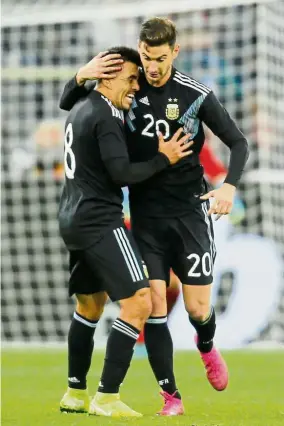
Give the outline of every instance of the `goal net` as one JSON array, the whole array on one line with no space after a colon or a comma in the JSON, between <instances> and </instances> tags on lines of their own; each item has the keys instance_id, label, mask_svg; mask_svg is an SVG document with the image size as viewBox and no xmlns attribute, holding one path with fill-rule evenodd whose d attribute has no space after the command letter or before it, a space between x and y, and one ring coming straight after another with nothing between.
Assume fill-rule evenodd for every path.
<instances>
[{"instance_id":1,"label":"goal net","mask_svg":"<svg viewBox=\"0 0 284 426\"><path fill-rule=\"evenodd\" d=\"M174 20L178 28L181 51L176 63L178 69L211 86L249 139L251 154L239 192L245 204L245 218L234 228L234 233L255 234L272 240L284 256L284 4L280 1L219 0L187 1L149 0L145 1L85 0L79 4L74 0L58 0L52 3L42 0L3 0L2 5L2 253L2 338L4 342L59 342L65 338L75 303L67 298L67 254L58 233L57 216L58 202L63 179L62 146L65 113L59 110L58 103L65 82L74 75L77 69L97 53L113 45L125 44L136 47L139 28L144 19L151 16L167 16ZM284 341L284 283L281 296L266 325L259 330L257 339ZM101 339L106 336L110 321L117 312L117 306L108 307L101 328ZM211 142L219 157L227 163L228 149L213 138ZM223 289L220 293L222 309L229 303L230 287L225 278ZM269 290L269 281L262 284Z\"/></svg>"}]
</instances>

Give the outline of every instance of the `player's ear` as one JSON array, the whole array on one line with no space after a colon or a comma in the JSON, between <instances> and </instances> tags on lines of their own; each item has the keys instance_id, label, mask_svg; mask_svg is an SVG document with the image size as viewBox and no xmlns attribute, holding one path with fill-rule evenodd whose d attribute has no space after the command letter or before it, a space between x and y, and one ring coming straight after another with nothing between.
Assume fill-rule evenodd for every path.
<instances>
[{"instance_id":1,"label":"player's ear","mask_svg":"<svg viewBox=\"0 0 284 426\"><path fill-rule=\"evenodd\" d=\"M173 49L173 59L176 59L178 55L180 50L180 46L179 44L175 44L174 48Z\"/></svg>"},{"instance_id":2,"label":"player's ear","mask_svg":"<svg viewBox=\"0 0 284 426\"><path fill-rule=\"evenodd\" d=\"M110 79L102 79L102 83L106 88L111 89L112 87L112 80Z\"/></svg>"}]
</instances>

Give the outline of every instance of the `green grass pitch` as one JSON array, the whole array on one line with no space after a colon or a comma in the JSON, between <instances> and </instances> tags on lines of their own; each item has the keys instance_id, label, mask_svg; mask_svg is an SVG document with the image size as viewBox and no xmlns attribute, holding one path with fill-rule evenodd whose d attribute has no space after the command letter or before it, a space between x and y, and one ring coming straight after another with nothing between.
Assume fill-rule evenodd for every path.
<instances>
[{"instance_id":1,"label":"green grass pitch","mask_svg":"<svg viewBox=\"0 0 284 426\"><path fill-rule=\"evenodd\" d=\"M194 352L175 354L175 368L177 379L186 409L186 415L172 418L158 418L154 413L160 409L162 400L148 363L146 359L134 359L121 390L122 399L133 408L143 413L144 417L140 419L113 419L85 415L61 414L58 409L59 402L66 388L66 353L62 350L9 350L3 349L2 354L2 426L78 426L131 425L144 426L167 425L202 426L284 426L284 352L226 352L225 356L230 370L230 383L227 391L218 393L207 383L198 354ZM89 388L92 395L96 391L103 360L102 352L94 354L89 380Z\"/></svg>"}]
</instances>

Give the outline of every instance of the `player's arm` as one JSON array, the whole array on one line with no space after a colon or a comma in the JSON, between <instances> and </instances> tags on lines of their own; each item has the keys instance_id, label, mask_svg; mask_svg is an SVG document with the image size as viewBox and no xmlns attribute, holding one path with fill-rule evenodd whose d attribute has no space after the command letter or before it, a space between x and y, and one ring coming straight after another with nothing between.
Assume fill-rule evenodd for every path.
<instances>
[{"instance_id":1,"label":"player's arm","mask_svg":"<svg viewBox=\"0 0 284 426\"><path fill-rule=\"evenodd\" d=\"M178 130L170 142L165 142L160 134L159 137L159 151L155 157L148 161L137 163L130 163L123 130L115 119L108 119L104 118L97 124L97 134L102 158L106 168L112 179L115 183L123 187L141 182L149 178L155 174L163 170L171 164L174 164L182 158L193 153L187 149L194 142L187 143L189 135L187 135L180 139L179 138L182 132L182 128Z\"/></svg>"},{"instance_id":2,"label":"player's arm","mask_svg":"<svg viewBox=\"0 0 284 426\"><path fill-rule=\"evenodd\" d=\"M69 80L65 86L59 105L62 110L70 111L77 101L82 98L87 96L94 87L96 83L93 80L104 78L110 79L116 76L115 72L121 70L121 65L122 61L119 54L107 54L107 52L101 52L89 62L78 70L76 76Z\"/></svg>"},{"instance_id":3,"label":"player's arm","mask_svg":"<svg viewBox=\"0 0 284 426\"><path fill-rule=\"evenodd\" d=\"M67 110L65 111L70 111L77 101L85 97L89 94L91 90L93 90L94 85L86 87L85 85L79 85L77 81L77 76L74 77L68 81L64 88L63 92L61 96L59 105L60 109Z\"/></svg>"},{"instance_id":4,"label":"player's arm","mask_svg":"<svg viewBox=\"0 0 284 426\"><path fill-rule=\"evenodd\" d=\"M227 175L221 188L209 192L209 193L201 198L205 200L214 197L215 201L213 205L209 210L209 214L214 213L218 214L218 217L227 214L232 210L234 194L238 183L249 155L248 143L246 139L226 110L221 104L212 91L205 99L199 111L199 117L212 131L215 135L219 137L222 142L228 146L231 152L229 165Z\"/></svg>"},{"instance_id":5,"label":"player's arm","mask_svg":"<svg viewBox=\"0 0 284 426\"><path fill-rule=\"evenodd\" d=\"M209 143L206 140L199 155L200 162L204 169L205 174L209 182L214 186L218 186L221 182L223 182L227 174L227 169L215 154Z\"/></svg>"},{"instance_id":6,"label":"player's arm","mask_svg":"<svg viewBox=\"0 0 284 426\"><path fill-rule=\"evenodd\" d=\"M215 135L219 137L221 141L227 145L231 149L230 161L226 178L224 182L236 186L240 178L249 155L248 144L246 139L226 110L218 100L212 91L205 99L199 111L199 117L212 131Z\"/></svg>"},{"instance_id":7,"label":"player's arm","mask_svg":"<svg viewBox=\"0 0 284 426\"><path fill-rule=\"evenodd\" d=\"M227 170L223 163L217 157L209 143L205 141L199 156L201 164L204 168L205 175L210 184L212 184L214 188L219 188L224 181L227 174ZM236 193L234 199L234 204L231 212L230 213L230 221L235 225L244 219L245 213L245 207L243 202L237 192Z\"/></svg>"}]
</instances>

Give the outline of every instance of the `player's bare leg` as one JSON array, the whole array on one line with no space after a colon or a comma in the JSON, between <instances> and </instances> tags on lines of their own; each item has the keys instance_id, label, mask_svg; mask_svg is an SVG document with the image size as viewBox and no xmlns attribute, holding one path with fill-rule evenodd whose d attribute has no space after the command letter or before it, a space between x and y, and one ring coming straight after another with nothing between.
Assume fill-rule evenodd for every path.
<instances>
[{"instance_id":1,"label":"player's bare leg","mask_svg":"<svg viewBox=\"0 0 284 426\"><path fill-rule=\"evenodd\" d=\"M167 315L168 319L178 299L181 289L182 286L180 281L178 277L174 274L172 270L170 272L170 281L169 285L166 290ZM136 357L143 357L147 356L147 352L146 350L145 343L144 330L142 330L137 341L137 346L136 344L135 351Z\"/></svg>"},{"instance_id":2,"label":"player's bare leg","mask_svg":"<svg viewBox=\"0 0 284 426\"><path fill-rule=\"evenodd\" d=\"M181 283L179 279L174 273L171 269L170 274L170 282L168 287L167 288L167 312L168 318L177 301L179 295L181 291Z\"/></svg>"},{"instance_id":3,"label":"player's bare leg","mask_svg":"<svg viewBox=\"0 0 284 426\"><path fill-rule=\"evenodd\" d=\"M103 311L107 296L105 292L100 292L90 295L76 295L77 300L76 309L70 327L68 337L68 388L60 403L60 411L71 413L83 413L88 412L90 402L87 387L87 376L91 363L94 344L93 338L98 321Z\"/></svg>"},{"instance_id":4,"label":"player's bare leg","mask_svg":"<svg viewBox=\"0 0 284 426\"><path fill-rule=\"evenodd\" d=\"M216 329L214 308L210 304L211 288L211 284L207 285L183 285L183 293L186 310L188 311L190 321L196 330L197 334L195 341L205 368L208 380L215 390L222 391L227 387L228 381L228 371L227 366L219 351L214 346L213 341Z\"/></svg>"},{"instance_id":5,"label":"player's bare leg","mask_svg":"<svg viewBox=\"0 0 284 426\"><path fill-rule=\"evenodd\" d=\"M168 287L167 288L166 296L167 300L167 317L169 318L170 315L172 311L175 306L178 299L178 297L181 291L181 283L179 279L174 273L171 269L170 276L170 283ZM141 357L145 358L147 355L147 351L145 345L144 329L143 329L140 334L135 347L135 356L141 358Z\"/></svg>"},{"instance_id":6,"label":"player's bare leg","mask_svg":"<svg viewBox=\"0 0 284 426\"><path fill-rule=\"evenodd\" d=\"M144 325L151 312L152 307L151 303L150 288L143 288L135 292L133 296L120 301L121 310L119 316L116 320L113 325L108 339L104 366L98 391L92 400L90 404L89 414L102 416L121 417L140 417L141 414L133 410L120 400L119 392L119 388L125 377L129 367L132 358L134 346L137 340L140 331Z\"/></svg>"},{"instance_id":7,"label":"player's bare leg","mask_svg":"<svg viewBox=\"0 0 284 426\"><path fill-rule=\"evenodd\" d=\"M157 381L162 389L161 395L164 397L164 405L162 409L158 414L165 416L171 416L183 414L184 410L180 395L177 388L173 368L173 344L167 323L167 309L166 282L162 280L150 280L152 304L152 314L146 322L144 331L145 335L145 342L148 354L149 361Z\"/></svg>"}]
</instances>

